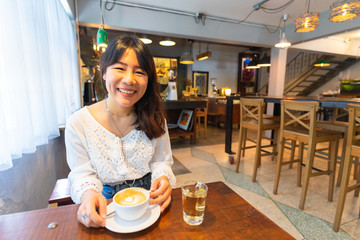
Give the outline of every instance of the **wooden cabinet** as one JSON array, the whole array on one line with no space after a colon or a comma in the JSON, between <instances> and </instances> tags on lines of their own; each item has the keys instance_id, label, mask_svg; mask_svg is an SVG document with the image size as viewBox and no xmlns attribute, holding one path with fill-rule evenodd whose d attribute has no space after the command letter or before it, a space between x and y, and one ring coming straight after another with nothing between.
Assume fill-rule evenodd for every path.
<instances>
[{"instance_id":1,"label":"wooden cabinet","mask_svg":"<svg viewBox=\"0 0 360 240\"><path fill-rule=\"evenodd\" d=\"M194 121L196 118L196 108L202 108L206 107L207 102L203 100L177 100L175 101L164 101L164 106L166 110L166 115L167 121L168 123L177 124L182 109L192 110L193 111L192 120L191 118L192 123L189 125L193 126L188 130L186 131L179 128L171 129L169 129L169 136L172 137L186 136L190 136L190 143L195 145L196 141L196 123L195 125Z\"/></svg>"},{"instance_id":2,"label":"wooden cabinet","mask_svg":"<svg viewBox=\"0 0 360 240\"><path fill-rule=\"evenodd\" d=\"M226 98L209 98L208 117L211 121L211 115L216 120L216 124L219 128L220 127L220 123L223 123L225 126L226 116ZM235 102L234 104L233 102L233 109L232 124L239 124L240 122L240 104L239 102Z\"/></svg>"}]
</instances>

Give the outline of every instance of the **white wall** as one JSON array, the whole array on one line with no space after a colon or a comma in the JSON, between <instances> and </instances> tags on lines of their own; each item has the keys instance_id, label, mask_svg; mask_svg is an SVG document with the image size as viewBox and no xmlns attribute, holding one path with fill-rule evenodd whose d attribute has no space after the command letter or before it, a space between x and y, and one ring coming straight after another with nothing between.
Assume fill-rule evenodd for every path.
<instances>
[{"instance_id":1,"label":"white wall","mask_svg":"<svg viewBox=\"0 0 360 240\"><path fill-rule=\"evenodd\" d=\"M239 53L245 50L243 49L245 48L232 46L212 44L209 45L209 49L212 53L211 58L201 61L197 61L196 57L199 53L199 44L195 43L193 46L193 56L195 60L194 64L192 66L192 71L202 71L209 72L208 93L211 93L211 78L216 78L216 85L218 89L225 87L231 88L232 93L236 93L237 89L238 63ZM206 52L206 45L201 43L201 52Z\"/></svg>"}]
</instances>

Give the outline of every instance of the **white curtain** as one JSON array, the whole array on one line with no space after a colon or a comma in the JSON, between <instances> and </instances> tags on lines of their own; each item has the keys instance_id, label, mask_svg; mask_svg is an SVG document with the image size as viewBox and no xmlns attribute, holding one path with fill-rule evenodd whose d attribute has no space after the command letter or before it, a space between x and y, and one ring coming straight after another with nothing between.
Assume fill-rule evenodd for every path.
<instances>
[{"instance_id":1,"label":"white curtain","mask_svg":"<svg viewBox=\"0 0 360 240\"><path fill-rule=\"evenodd\" d=\"M59 136L59 126L64 124L71 113L80 108L80 96L75 32L69 18L59 0L0 0L1 4L0 15L0 132L0 171L12 168L12 159L21 158L23 153L32 153L36 151L36 146L48 143L48 139Z\"/></svg>"}]
</instances>

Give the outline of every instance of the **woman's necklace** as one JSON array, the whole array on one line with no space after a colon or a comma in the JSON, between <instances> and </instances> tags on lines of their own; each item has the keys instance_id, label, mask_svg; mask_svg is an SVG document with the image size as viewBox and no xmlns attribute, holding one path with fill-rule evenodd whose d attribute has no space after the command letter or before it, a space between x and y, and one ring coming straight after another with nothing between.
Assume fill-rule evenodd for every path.
<instances>
[{"instance_id":1,"label":"woman's necklace","mask_svg":"<svg viewBox=\"0 0 360 240\"><path fill-rule=\"evenodd\" d=\"M119 129L115 121L112 116L113 115L117 116L115 115L117 114L112 113L110 109L109 109L107 104L107 100L105 100L105 105L106 111L109 116L111 120L115 126L117 130L120 134L120 137L124 137L123 133L128 129L131 124L133 119L133 114L128 123L128 124L124 130L122 131ZM126 115L128 116L131 114Z\"/></svg>"}]
</instances>

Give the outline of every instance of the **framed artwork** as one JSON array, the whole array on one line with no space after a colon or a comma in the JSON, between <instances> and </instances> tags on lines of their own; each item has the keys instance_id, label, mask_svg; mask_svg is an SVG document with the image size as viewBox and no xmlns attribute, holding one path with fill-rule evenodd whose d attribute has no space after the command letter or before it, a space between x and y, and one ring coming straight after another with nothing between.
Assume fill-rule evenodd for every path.
<instances>
[{"instance_id":1,"label":"framed artwork","mask_svg":"<svg viewBox=\"0 0 360 240\"><path fill-rule=\"evenodd\" d=\"M197 94L200 95L208 94L208 80L209 72L193 71L192 87L198 89Z\"/></svg>"},{"instance_id":2,"label":"framed artwork","mask_svg":"<svg viewBox=\"0 0 360 240\"><path fill-rule=\"evenodd\" d=\"M184 109L182 110L177 123L178 127L186 131L187 129L188 131L190 124L191 126L191 121L193 113L193 111L191 110L186 110Z\"/></svg>"},{"instance_id":3,"label":"framed artwork","mask_svg":"<svg viewBox=\"0 0 360 240\"><path fill-rule=\"evenodd\" d=\"M248 57L244 57L240 60L242 61L241 68L241 82L247 83L251 82L255 82L256 74L256 69L246 69L246 67L250 62L253 59Z\"/></svg>"}]
</instances>

